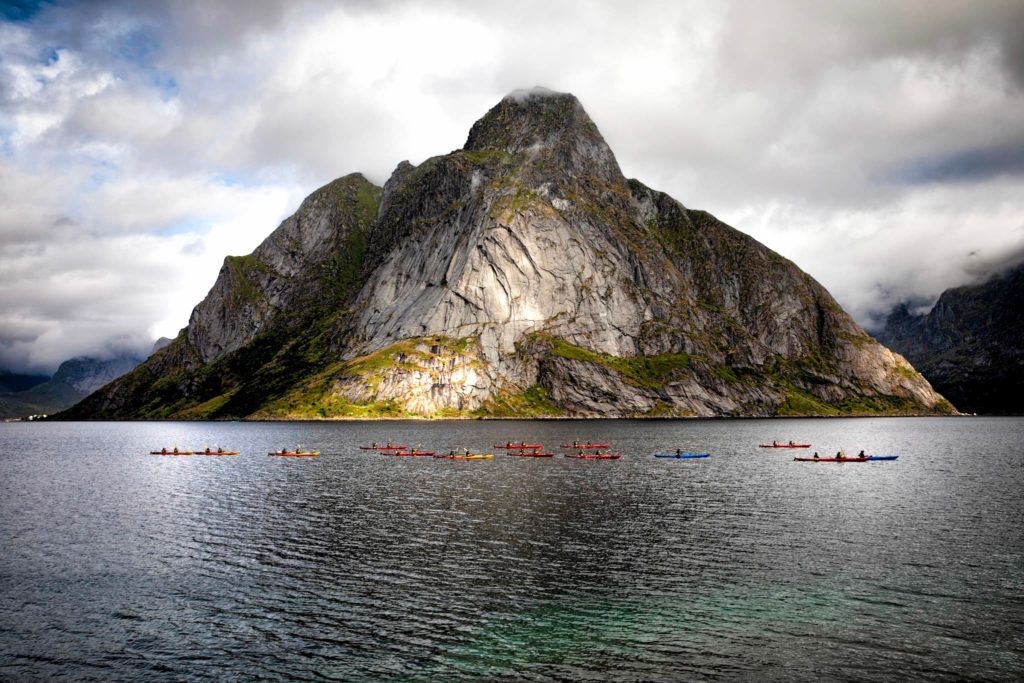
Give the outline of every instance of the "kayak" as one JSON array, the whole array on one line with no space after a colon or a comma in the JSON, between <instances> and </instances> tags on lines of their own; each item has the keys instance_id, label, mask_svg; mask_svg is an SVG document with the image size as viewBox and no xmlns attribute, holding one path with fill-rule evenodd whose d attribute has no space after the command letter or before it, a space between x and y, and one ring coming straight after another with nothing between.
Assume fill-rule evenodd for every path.
<instances>
[{"instance_id":1,"label":"kayak","mask_svg":"<svg viewBox=\"0 0 1024 683\"><path fill-rule=\"evenodd\" d=\"M656 458L672 458L681 459L704 458L710 457L710 453L685 453L681 454L667 453L658 453L654 454Z\"/></svg>"},{"instance_id":2,"label":"kayak","mask_svg":"<svg viewBox=\"0 0 1024 683\"><path fill-rule=\"evenodd\" d=\"M817 458L819 459L804 457L796 457L793 461L810 462L866 462L872 459L868 457L860 458L856 457L838 458L833 457L825 458Z\"/></svg>"},{"instance_id":3,"label":"kayak","mask_svg":"<svg viewBox=\"0 0 1024 683\"><path fill-rule=\"evenodd\" d=\"M615 454L565 454L563 457L575 459L587 459L610 460L616 460L621 458L621 454L617 453Z\"/></svg>"},{"instance_id":4,"label":"kayak","mask_svg":"<svg viewBox=\"0 0 1024 683\"><path fill-rule=\"evenodd\" d=\"M584 449L593 449L608 448L610 444L606 443L586 443L582 444L562 444L561 448Z\"/></svg>"},{"instance_id":5,"label":"kayak","mask_svg":"<svg viewBox=\"0 0 1024 683\"><path fill-rule=\"evenodd\" d=\"M759 444L759 448L810 448L813 444Z\"/></svg>"},{"instance_id":6,"label":"kayak","mask_svg":"<svg viewBox=\"0 0 1024 683\"><path fill-rule=\"evenodd\" d=\"M203 451L196 451L195 454L198 455L216 456L221 455L238 455L241 453L237 451L226 451L222 450L218 451L207 450Z\"/></svg>"},{"instance_id":7,"label":"kayak","mask_svg":"<svg viewBox=\"0 0 1024 683\"><path fill-rule=\"evenodd\" d=\"M386 445L384 446L359 446L359 449L363 450L382 451L394 450L403 451L408 449L408 445Z\"/></svg>"},{"instance_id":8,"label":"kayak","mask_svg":"<svg viewBox=\"0 0 1024 683\"><path fill-rule=\"evenodd\" d=\"M814 458L800 457L794 458L795 461L812 462L855 462L878 461L895 461L899 456L873 456L837 458L833 457L825 458Z\"/></svg>"},{"instance_id":9,"label":"kayak","mask_svg":"<svg viewBox=\"0 0 1024 683\"><path fill-rule=\"evenodd\" d=\"M490 460L494 458L493 454L457 454L453 455L434 455L433 457L437 459L473 460Z\"/></svg>"},{"instance_id":10,"label":"kayak","mask_svg":"<svg viewBox=\"0 0 1024 683\"><path fill-rule=\"evenodd\" d=\"M179 450L168 450L164 449L159 451L151 451L150 454L157 455L191 455L195 454L191 451Z\"/></svg>"},{"instance_id":11,"label":"kayak","mask_svg":"<svg viewBox=\"0 0 1024 683\"><path fill-rule=\"evenodd\" d=\"M382 451L378 453L383 456L413 457L422 456L434 456L436 452L430 451L417 451L413 452L407 451Z\"/></svg>"},{"instance_id":12,"label":"kayak","mask_svg":"<svg viewBox=\"0 0 1024 683\"><path fill-rule=\"evenodd\" d=\"M270 456L291 457L314 457L322 455L320 452L271 452L267 454Z\"/></svg>"},{"instance_id":13,"label":"kayak","mask_svg":"<svg viewBox=\"0 0 1024 683\"><path fill-rule=\"evenodd\" d=\"M516 449L520 450L527 449L538 449L542 448L542 444L524 444L526 443L518 445L495 445L494 448L499 449Z\"/></svg>"},{"instance_id":14,"label":"kayak","mask_svg":"<svg viewBox=\"0 0 1024 683\"><path fill-rule=\"evenodd\" d=\"M544 458L548 457L552 457L556 454L552 453L543 453L538 450L537 451L527 452L510 452L505 455L516 457L540 457Z\"/></svg>"}]
</instances>

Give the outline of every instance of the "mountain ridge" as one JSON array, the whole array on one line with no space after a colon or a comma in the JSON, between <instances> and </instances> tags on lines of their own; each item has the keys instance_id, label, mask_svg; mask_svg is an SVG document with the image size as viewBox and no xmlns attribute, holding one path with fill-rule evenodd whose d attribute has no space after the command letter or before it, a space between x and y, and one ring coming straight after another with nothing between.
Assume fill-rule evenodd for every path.
<instances>
[{"instance_id":1,"label":"mountain ridge","mask_svg":"<svg viewBox=\"0 0 1024 683\"><path fill-rule=\"evenodd\" d=\"M31 415L48 414L68 408L98 389L139 365L144 360L130 352L122 352L109 357L76 356L61 363L52 377L21 391L0 393L0 418L19 418Z\"/></svg>"},{"instance_id":2,"label":"mountain ridge","mask_svg":"<svg viewBox=\"0 0 1024 683\"><path fill-rule=\"evenodd\" d=\"M227 257L215 285L178 337L139 368L68 413L64 417L253 417L258 418L404 416L634 416L931 413L953 410L907 362L873 341L812 277L745 234L621 174L616 158L577 99L569 94L527 91L504 97L471 128L465 148L412 165L402 161L382 188L353 173L318 189L248 257Z\"/></svg>"}]
</instances>

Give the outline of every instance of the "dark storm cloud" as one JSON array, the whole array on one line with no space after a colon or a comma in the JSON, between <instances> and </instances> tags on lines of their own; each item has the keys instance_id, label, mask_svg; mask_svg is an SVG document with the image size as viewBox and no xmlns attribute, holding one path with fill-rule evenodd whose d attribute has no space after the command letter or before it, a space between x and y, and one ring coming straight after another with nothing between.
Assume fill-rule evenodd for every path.
<instances>
[{"instance_id":1,"label":"dark storm cloud","mask_svg":"<svg viewBox=\"0 0 1024 683\"><path fill-rule=\"evenodd\" d=\"M46 3L40 0L7 0L4 2L0 3L0 19L15 22L26 21L32 18Z\"/></svg>"},{"instance_id":2,"label":"dark storm cloud","mask_svg":"<svg viewBox=\"0 0 1024 683\"><path fill-rule=\"evenodd\" d=\"M1003 175L1024 175L1024 143L1009 144L979 149L966 150L943 155L938 158L919 161L895 172L892 177L896 182L917 183L942 182L979 182Z\"/></svg>"}]
</instances>

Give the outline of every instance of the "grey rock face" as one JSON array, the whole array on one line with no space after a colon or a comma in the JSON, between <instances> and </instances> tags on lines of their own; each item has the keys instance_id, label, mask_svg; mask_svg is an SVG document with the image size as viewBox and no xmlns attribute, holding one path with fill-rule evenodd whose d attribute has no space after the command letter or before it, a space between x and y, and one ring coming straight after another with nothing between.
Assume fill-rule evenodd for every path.
<instances>
[{"instance_id":1,"label":"grey rock face","mask_svg":"<svg viewBox=\"0 0 1024 683\"><path fill-rule=\"evenodd\" d=\"M339 286L339 273L331 271L342 251L342 257L363 242L362 226L376 216L380 190L367 181L361 174L354 174L339 179L317 190L250 255L245 257L227 257L212 291L193 311L187 330L188 340L204 362L208 363L244 347L271 324L294 308L309 305L328 293L324 290Z\"/></svg>"},{"instance_id":2,"label":"grey rock face","mask_svg":"<svg viewBox=\"0 0 1024 683\"><path fill-rule=\"evenodd\" d=\"M74 388L81 396L85 396L93 392L136 367L144 359L136 357L118 357L104 360L86 357L77 357L64 362L59 367L52 381L61 381Z\"/></svg>"}]
</instances>

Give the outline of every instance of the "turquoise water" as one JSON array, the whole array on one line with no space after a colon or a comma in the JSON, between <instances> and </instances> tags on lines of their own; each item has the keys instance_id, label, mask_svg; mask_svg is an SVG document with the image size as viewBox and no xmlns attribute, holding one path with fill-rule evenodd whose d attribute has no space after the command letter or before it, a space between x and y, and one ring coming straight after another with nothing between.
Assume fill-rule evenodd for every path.
<instances>
[{"instance_id":1,"label":"turquoise water","mask_svg":"<svg viewBox=\"0 0 1024 683\"><path fill-rule=\"evenodd\" d=\"M20 423L0 425L0 680L131 680L280 679L395 680L1017 680L1024 666L1023 420L1014 418L878 419L807 420L295 423ZM430 449L473 448L522 439L551 447L578 438L610 441L624 457L617 461L515 458L496 452L494 461L465 462L378 456L356 446L389 439ZM756 448L773 439L811 442L823 454L860 451L901 456L894 463L794 463L795 452ZM217 444L243 452L237 457L149 456L147 451L173 445L196 448ZM298 443L324 452L318 459L271 458L266 452ZM676 449L713 453L707 460L655 459L652 454Z\"/></svg>"}]
</instances>

